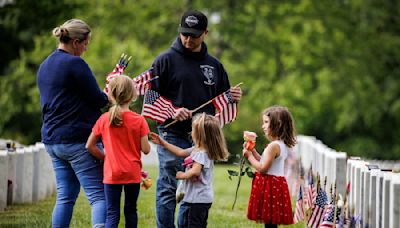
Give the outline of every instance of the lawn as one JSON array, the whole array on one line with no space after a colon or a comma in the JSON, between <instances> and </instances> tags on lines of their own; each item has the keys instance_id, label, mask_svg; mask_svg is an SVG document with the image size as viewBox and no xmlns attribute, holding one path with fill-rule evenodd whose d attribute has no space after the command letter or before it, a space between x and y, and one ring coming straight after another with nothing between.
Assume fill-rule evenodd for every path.
<instances>
[{"instance_id":1,"label":"lawn","mask_svg":"<svg viewBox=\"0 0 400 228\"><path fill-rule=\"evenodd\" d=\"M244 177L239 190L238 197L234 210L231 210L234 197L237 179L229 180L226 169L231 169L238 170L237 166L218 165L215 167L214 186L215 199L209 214L208 227L214 228L240 228L245 227L247 228L256 227L260 228L264 225L257 224L246 219L246 214L248 198L251 185L251 181L249 177ZM0 227L4 228L8 227L12 228L27 227L51 227L51 215L53 206L55 201L55 196L38 203L26 205L13 205L9 207L4 211L0 213ZM139 223L138 227L142 228L152 228L156 227L155 214L155 182L157 175L157 167L153 166L147 166L143 168L148 171L153 180L153 186L148 190L141 190L138 202L138 209ZM82 191L77 201L71 223L71 228L85 228L90 227L90 207ZM296 225L283 227L303 227L302 223ZM123 214L119 227L124 227Z\"/></svg>"}]
</instances>

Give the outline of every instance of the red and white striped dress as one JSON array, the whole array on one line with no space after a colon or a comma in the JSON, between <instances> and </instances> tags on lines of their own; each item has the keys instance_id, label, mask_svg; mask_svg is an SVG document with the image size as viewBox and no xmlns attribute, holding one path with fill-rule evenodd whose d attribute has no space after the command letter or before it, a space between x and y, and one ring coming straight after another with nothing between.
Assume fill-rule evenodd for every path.
<instances>
[{"instance_id":1,"label":"red and white striped dress","mask_svg":"<svg viewBox=\"0 0 400 228\"><path fill-rule=\"evenodd\" d=\"M270 143L278 143L280 147L280 156L276 158L268 171L268 173L264 174L256 172L255 177L253 179L247 214L247 219L266 224L293 224L293 218L290 195L284 172L284 162L288 154L287 146L282 141L278 140ZM263 159L263 155L261 159Z\"/></svg>"}]
</instances>

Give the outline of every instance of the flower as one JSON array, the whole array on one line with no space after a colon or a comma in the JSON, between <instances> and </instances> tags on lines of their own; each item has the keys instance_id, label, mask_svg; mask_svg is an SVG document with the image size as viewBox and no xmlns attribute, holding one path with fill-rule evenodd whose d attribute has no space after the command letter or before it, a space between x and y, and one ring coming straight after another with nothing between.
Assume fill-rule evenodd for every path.
<instances>
[{"instance_id":1,"label":"flower","mask_svg":"<svg viewBox=\"0 0 400 228\"><path fill-rule=\"evenodd\" d=\"M145 190L149 189L152 185L152 180L149 176L148 172L143 170L141 172L141 178L142 182L141 185L142 189L146 189Z\"/></svg>"},{"instance_id":2,"label":"flower","mask_svg":"<svg viewBox=\"0 0 400 228\"><path fill-rule=\"evenodd\" d=\"M253 132L248 131L244 131L243 136L245 143L245 147L247 150L251 150L255 147L257 134Z\"/></svg>"}]
</instances>

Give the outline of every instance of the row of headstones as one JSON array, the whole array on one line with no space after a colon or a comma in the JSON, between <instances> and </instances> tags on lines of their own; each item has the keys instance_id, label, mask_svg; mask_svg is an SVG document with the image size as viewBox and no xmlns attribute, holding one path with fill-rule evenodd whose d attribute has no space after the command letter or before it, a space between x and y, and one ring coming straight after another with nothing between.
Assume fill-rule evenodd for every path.
<instances>
[{"instance_id":1,"label":"row of headstones","mask_svg":"<svg viewBox=\"0 0 400 228\"><path fill-rule=\"evenodd\" d=\"M353 215L361 216L361 221L359 227L380 228L389 228L400 227L400 173L393 172L393 169L383 169L374 163L356 158L354 159L349 159L347 163L347 179L350 183L349 203L350 211ZM398 169L399 162L393 163L391 164Z\"/></svg>"},{"instance_id":2,"label":"row of headstones","mask_svg":"<svg viewBox=\"0 0 400 228\"><path fill-rule=\"evenodd\" d=\"M328 147L314 137L308 136L297 136L296 154L297 158L301 160L301 165L307 169L312 168L314 175L318 173L322 178L326 176L328 186L336 181L338 193L345 195L347 186L350 188L348 199L348 213L352 216L360 218L360 221L356 227L366 227L389 228L400 227L400 173L392 172L400 167L400 161L376 161L361 160L361 158L347 158L347 154L343 152L338 152Z\"/></svg>"},{"instance_id":3,"label":"row of headstones","mask_svg":"<svg viewBox=\"0 0 400 228\"><path fill-rule=\"evenodd\" d=\"M338 152L328 147L314 137L309 136L305 136L299 135L297 138L296 153L297 159L300 159L302 165L307 172L312 168L313 175L319 174L321 179L321 184L325 184L323 182L326 176L327 181L326 186L334 186L336 180L337 192L343 195L346 190L346 166L347 154L343 152Z\"/></svg>"},{"instance_id":4,"label":"row of headstones","mask_svg":"<svg viewBox=\"0 0 400 228\"><path fill-rule=\"evenodd\" d=\"M0 211L4 210L8 205L15 204L33 203L44 199L52 195L56 190L55 179L51 161L42 143L37 143L34 145L14 149L12 148L8 148L0 149Z\"/></svg>"}]
</instances>

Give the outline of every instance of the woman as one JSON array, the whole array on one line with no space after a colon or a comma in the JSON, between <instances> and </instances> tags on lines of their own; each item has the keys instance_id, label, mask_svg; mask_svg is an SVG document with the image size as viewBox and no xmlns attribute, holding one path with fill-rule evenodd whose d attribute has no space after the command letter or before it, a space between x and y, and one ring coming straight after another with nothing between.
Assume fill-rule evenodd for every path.
<instances>
[{"instance_id":1,"label":"woman","mask_svg":"<svg viewBox=\"0 0 400 228\"><path fill-rule=\"evenodd\" d=\"M53 36L59 39L58 48L46 58L40 66L37 75L37 83L39 88L43 123L41 133L43 142L51 158L56 177L57 191L56 203L53 210L52 221L52 227L69 227L74 205L82 186L92 208L92 227L103 227L105 222L106 207L102 181L103 177L103 164L89 153L84 146L93 126L101 113L100 109L108 103L107 95L101 91L91 70L86 62L80 57L87 49L91 32L90 28L83 20L71 19L53 30Z\"/></svg>"}]
</instances>

